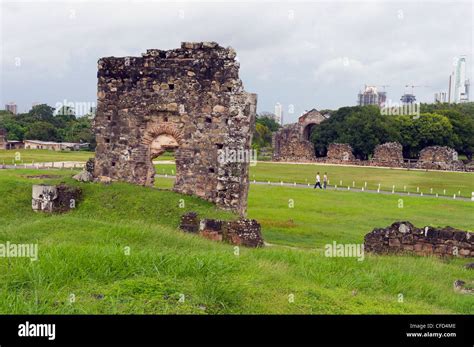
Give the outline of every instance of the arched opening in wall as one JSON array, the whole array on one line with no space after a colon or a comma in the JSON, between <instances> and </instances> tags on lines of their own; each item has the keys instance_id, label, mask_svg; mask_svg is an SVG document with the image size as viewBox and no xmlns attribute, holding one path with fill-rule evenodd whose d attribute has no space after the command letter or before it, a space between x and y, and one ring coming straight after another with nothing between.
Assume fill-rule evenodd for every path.
<instances>
[{"instance_id":1,"label":"arched opening in wall","mask_svg":"<svg viewBox=\"0 0 474 347\"><path fill-rule=\"evenodd\" d=\"M313 158L314 156L318 157L325 156L325 153L321 153L321 150L318 145L317 140L316 143L313 143L312 138L312 136L316 128L319 124L320 123L310 123L305 126L304 127L301 135L302 139L302 140L307 141L309 142L308 146L312 146L312 154Z\"/></svg>"},{"instance_id":2,"label":"arched opening in wall","mask_svg":"<svg viewBox=\"0 0 474 347\"><path fill-rule=\"evenodd\" d=\"M179 142L174 136L166 133L155 136L150 143L150 161L155 161L165 154L174 153L176 156L176 152L179 148ZM155 186L164 189L172 189L176 180L172 177L177 177L176 166L163 159L162 163L154 164L156 174L155 179Z\"/></svg>"},{"instance_id":3,"label":"arched opening in wall","mask_svg":"<svg viewBox=\"0 0 474 347\"><path fill-rule=\"evenodd\" d=\"M304 129L303 130L303 139L309 141L311 141L311 137L312 133L315 128L317 124L313 123L306 125Z\"/></svg>"}]
</instances>

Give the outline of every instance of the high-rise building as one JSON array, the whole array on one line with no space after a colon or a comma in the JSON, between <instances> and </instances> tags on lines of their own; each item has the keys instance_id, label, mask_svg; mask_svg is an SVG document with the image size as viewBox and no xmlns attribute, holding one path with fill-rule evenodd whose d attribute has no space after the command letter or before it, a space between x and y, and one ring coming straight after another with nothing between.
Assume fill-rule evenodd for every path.
<instances>
[{"instance_id":1,"label":"high-rise building","mask_svg":"<svg viewBox=\"0 0 474 347\"><path fill-rule=\"evenodd\" d=\"M13 102L11 102L5 105L5 110L6 110L16 115L17 113L17 105Z\"/></svg>"},{"instance_id":2,"label":"high-rise building","mask_svg":"<svg viewBox=\"0 0 474 347\"><path fill-rule=\"evenodd\" d=\"M274 111L275 116L275 120L278 124L283 125L283 110L282 106L278 101L275 105L275 113Z\"/></svg>"},{"instance_id":3,"label":"high-rise building","mask_svg":"<svg viewBox=\"0 0 474 347\"><path fill-rule=\"evenodd\" d=\"M382 106L386 101L386 92L379 92L375 86L370 86L366 85L364 91L360 91L358 95L358 105L360 106L371 105L375 105Z\"/></svg>"},{"instance_id":4,"label":"high-rise building","mask_svg":"<svg viewBox=\"0 0 474 347\"><path fill-rule=\"evenodd\" d=\"M402 95L401 99L400 99L403 104L412 104L416 102L416 98L414 94L406 93L403 95Z\"/></svg>"},{"instance_id":5,"label":"high-rise building","mask_svg":"<svg viewBox=\"0 0 474 347\"><path fill-rule=\"evenodd\" d=\"M469 91L470 83L468 79L466 79L466 60L465 56L460 56L456 61L454 70L451 74L449 78L448 101L450 103L460 103L469 101Z\"/></svg>"},{"instance_id":6,"label":"high-rise building","mask_svg":"<svg viewBox=\"0 0 474 347\"><path fill-rule=\"evenodd\" d=\"M448 99L448 94L445 92L439 92L434 94L434 101L437 103L446 103Z\"/></svg>"}]
</instances>

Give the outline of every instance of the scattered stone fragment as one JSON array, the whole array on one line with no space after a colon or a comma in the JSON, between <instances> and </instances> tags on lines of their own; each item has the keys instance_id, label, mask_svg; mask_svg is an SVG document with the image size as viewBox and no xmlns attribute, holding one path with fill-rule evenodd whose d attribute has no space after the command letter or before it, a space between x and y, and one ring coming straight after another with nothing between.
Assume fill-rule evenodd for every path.
<instances>
[{"instance_id":1,"label":"scattered stone fragment","mask_svg":"<svg viewBox=\"0 0 474 347\"><path fill-rule=\"evenodd\" d=\"M92 174L94 173L95 159L93 158L89 158L85 165L85 170L90 173Z\"/></svg>"},{"instance_id":2,"label":"scattered stone fragment","mask_svg":"<svg viewBox=\"0 0 474 347\"><path fill-rule=\"evenodd\" d=\"M81 182L89 182L93 181L93 177L91 173L87 171L82 171L77 174L73 176L73 180L74 179Z\"/></svg>"},{"instance_id":3,"label":"scattered stone fragment","mask_svg":"<svg viewBox=\"0 0 474 347\"><path fill-rule=\"evenodd\" d=\"M106 184L110 184L112 181L110 177L104 176L100 176L98 177L93 181L100 183Z\"/></svg>"},{"instance_id":4,"label":"scattered stone fragment","mask_svg":"<svg viewBox=\"0 0 474 347\"><path fill-rule=\"evenodd\" d=\"M472 270L473 268L474 270L474 263L469 263L465 265L464 264L464 268Z\"/></svg>"},{"instance_id":5,"label":"scattered stone fragment","mask_svg":"<svg viewBox=\"0 0 474 347\"><path fill-rule=\"evenodd\" d=\"M64 184L54 186L50 185L33 185L32 190L32 208L34 211L53 212L64 212L75 208L82 195L81 189L77 187L68 186Z\"/></svg>"},{"instance_id":6,"label":"scattered stone fragment","mask_svg":"<svg viewBox=\"0 0 474 347\"><path fill-rule=\"evenodd\" d=\"M196 212L188 212L181 216L180 230L181 229L185 231L185 232L196 233L199 231L200 222L198 218L198 216Z\"/></svg>"},{"instance_id":7,"label":"scattered stone fragment","mask_svg":"<svg viewBox=\"0 0 474 347\"><path fill-rule=\"evenodd\" d=\"M464 294L474 294L474 289L469 287L466 287L466 282L461 280L456 280L453 284L454 290L457 292Z\"/></svg>"}]
</instances>

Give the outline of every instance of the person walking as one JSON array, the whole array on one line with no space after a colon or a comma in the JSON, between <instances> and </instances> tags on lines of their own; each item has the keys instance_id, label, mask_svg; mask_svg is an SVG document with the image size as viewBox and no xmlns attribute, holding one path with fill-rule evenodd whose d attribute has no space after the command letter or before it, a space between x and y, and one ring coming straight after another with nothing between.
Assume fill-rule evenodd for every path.
<instances>
[{"instance_id":1,"label":"person walking","mask_svg":"<svg viewBox=\"0 0 474 347\"><path fill-rule=\"evenodd\" d=\"M316 187L320 187L318 188L322 189L320 178L319 172L317 172L316 178L316 182L314 188L315 189Z\"/></svg>"},{"instance_id":2,"label":"person walking","mask_svg":"<svg viewBox=\"0 0 474 347\"><path fill-rule=\"evenodd\" d=\"M323 178L323 188L326 189L328 181L327 172L325 172Z\"/></svg>"}]
</instances>

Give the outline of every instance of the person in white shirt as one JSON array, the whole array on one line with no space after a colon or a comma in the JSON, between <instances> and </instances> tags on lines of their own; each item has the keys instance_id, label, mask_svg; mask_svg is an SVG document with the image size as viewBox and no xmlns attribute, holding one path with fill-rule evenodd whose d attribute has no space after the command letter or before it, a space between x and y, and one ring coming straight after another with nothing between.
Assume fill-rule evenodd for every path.
<instances>
[{"instance_id":1,"label":"person in white shirt","mask_svg":"<svg viewBox=\"0 0 474 347\"><path fill-rule=\"evenodd\" d=\"M317 172L316 179L316 185L315 183L314 190L316 187L320 187L318 188L322 189L322 186L321 185L319 172Z\"/></svg>"}]
</instances>

